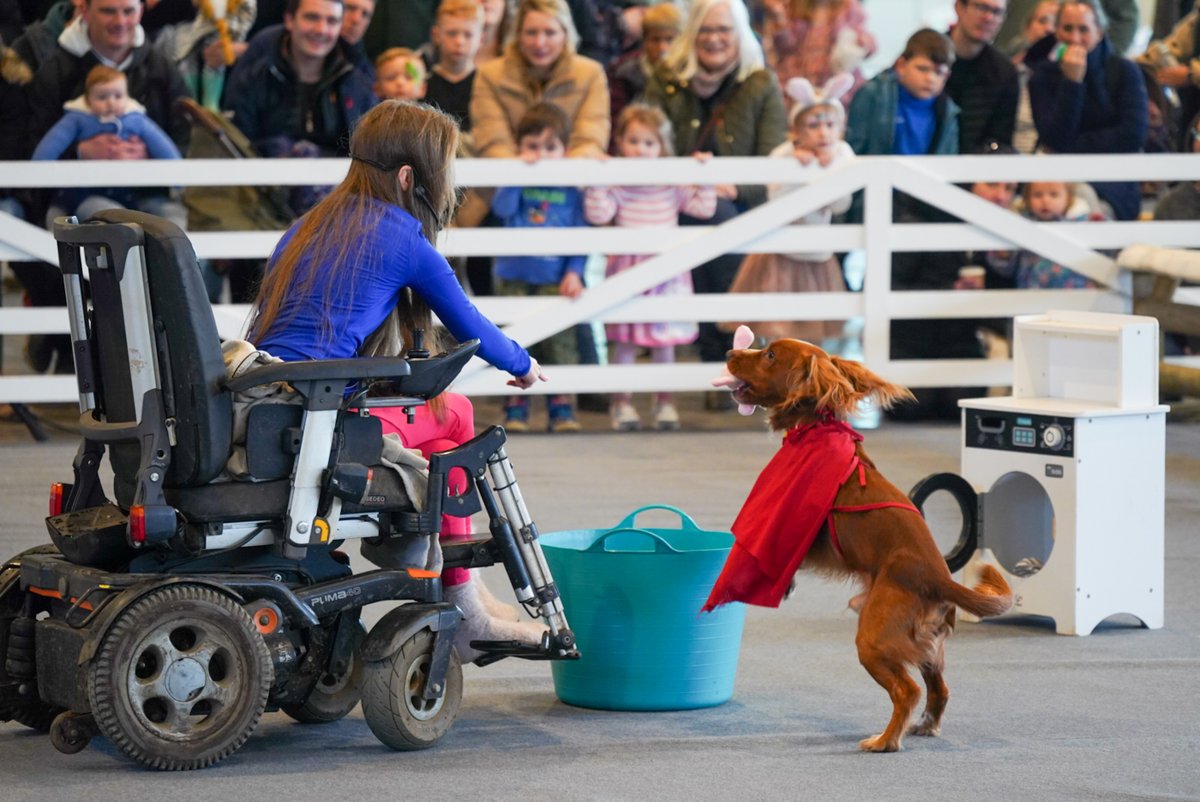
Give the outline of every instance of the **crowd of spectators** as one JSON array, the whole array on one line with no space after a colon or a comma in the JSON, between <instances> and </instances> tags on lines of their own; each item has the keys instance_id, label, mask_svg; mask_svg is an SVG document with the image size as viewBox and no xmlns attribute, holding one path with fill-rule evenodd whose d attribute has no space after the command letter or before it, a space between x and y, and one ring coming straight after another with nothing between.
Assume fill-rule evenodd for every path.
<instances>
[{"instance_id":1,"label":"crowd of spectators","mask_svg":"<svg viewBox=\"0 0 1200 802\"><path fill-rule=\"evenodd\" d=\"M188 153L190 125L176 104L188 96L233 123L262 157L348 156L349 134L358 119L382 98L405 99L436 106L457 119L472 157L541 159L522 144L520 125L535 108L548 106L564 120L559 137L564 158L604 158L621 153L611 125L631 103L661 110L673 155L758 156L790 152L788 115L797 99L780 88L797 78L819 88L844 75L844 139L853 154L946 154L987 152L1130 153L1154 150L1194 151L1200 105L1200 40L1196 32L1199 3L1184 0L1172 25L1142 54L1126 58L1138 17L1135 0L950 0L956 19L947 31L917 31L892 66L867 80L861 64L879 49L870 27L871 0L54 0L0 0L0 159L28 159L38 150L68 159L146 159L169 151ZM1055 188L1055 213L1006 189L1005 204L1043 219L1072 219L1087 204L1086 217L1135 220L1148 208L1141 185L1129 181ZM85 111L98 68L121 72L129 109L156 131L152 153L146 126L91 112L101 122L51 149L44 141L66 115ZM0 209L36 222L83 208L79 191L21 194L0 188ZM714 214L698 218L680 208L681 225L721 223L767 200L767 187L717 185ZM513 225L510 195L471 192L455 220L458 225ZM187 226L187 211L175 196L158 189L123 193L98 191L107 203L153 210ZM728 292L743 259L730 253L694 269L691 284L700 293ZM956 268L935 274L897 263L895 289L959 286ZM1067 275L1033 259L1006 274L988 269L989 287ZM32 264L14 268L35 302L55 303L55 279ZM729 333L702 322L696 347L704 360L719 361L729 346ZM1195 214L1195 185L1170 189L1171 215ZM490 263L474 263L464 273L475 292L492 292ZM896 213L907 219L938 220L927 207L900 202ZM589 362L596 348L580 328L576 357ZM46 369L51 351L44 344L30 352L35 368ZM321 194L314 189L293 204L299 214Z\"/></svg>"}]
</instances>

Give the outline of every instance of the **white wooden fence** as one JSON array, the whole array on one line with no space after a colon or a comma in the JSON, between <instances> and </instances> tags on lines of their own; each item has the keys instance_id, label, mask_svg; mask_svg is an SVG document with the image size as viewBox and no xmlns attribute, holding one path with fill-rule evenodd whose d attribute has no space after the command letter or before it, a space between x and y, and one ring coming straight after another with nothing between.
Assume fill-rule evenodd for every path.
<instances>
[{"instance_id":1,"label":"white wooden fence","mask_svg":"<svg viewBox=\"0 0 1200 802\"><path fill-rule=\"evenodd\" d=\"M1126 156L864 157L826 171L784 160L725 157L702 164L691 159L523 162L502 160L466 160L458 163L457 178L461 186L644 184L795 184L803 187L719 226L669 229L450 230L439 243L446 255L601 253L656 254L638 267L596 285L575 301L552 298L478 298L479 308L518 341L527 345L581 321L754 320L817 320L862 318L864 357L873 370L908 386L991 386L1008 384L1011 363L995 360L889 360L889 323L892 319L1002 317L1057 308L1128 312L1131 306L1129 274L1100 252L1139 243L1185 248L1200 248L1200 226L1193 222L1035 223L992 205L955 185L974 181L1095 180L1200 181L1200 155ZM78 162L0 162L0 187L336 184L346 172L345 160L188 160L175 162L89 162L84 172ZM859 251L866 253L866 274L862 293L697 295L689 298L640 296L642 292L719 254L730 252ZM1100 281L1106 289L1057 291L890 291L892 253L1001 249L1028 248ZM683 363L674 365L557 366L539 392L702 390L717 371L714 365ZM222 232L191 235L200 258L263 258L274 246L281 232ZM46 230L0 213L0 259L58 259L54 241ZM0 402L75 400L74 381L70 376L0 376ZM0 335L66 332L65 309L0 308ZM798 216L862 188L866 190L863 225L789 226ZM910 194L965 221L959 224L896 224L891 221L893 190ZM471 395L504 394L506 377L477 360L460 378L455 389ZM245 306L215 307L222 336L239 336L247 313Z\"/></svg>"}]
</instances>

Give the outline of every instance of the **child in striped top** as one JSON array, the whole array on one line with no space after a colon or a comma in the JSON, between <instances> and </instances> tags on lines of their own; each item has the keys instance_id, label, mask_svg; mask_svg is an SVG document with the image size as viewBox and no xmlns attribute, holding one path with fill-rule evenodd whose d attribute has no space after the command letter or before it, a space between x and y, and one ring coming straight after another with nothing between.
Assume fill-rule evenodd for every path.
<instances>
[{"instance_id":1,"label":"child in striped top","mask_svg":"<svg viewBox=\"0 0 1200 802\"><path fill-rule=\"evenodd\" d=\"M585 217L590 224L603 225L612 222L617 226L639 228L676 227L680 212L702 219L712 218L716 208L716 187L628 186L624 187L589 187L585 193ZM615 364L633 364L640 347L649 348L655 364L673 364L675 346L695 342L699 330L694 322L666 322L662 323L615 323L606 325L607 337L612 346L612 359ZM627 158L653 158L672 155L673 137L669 121L659 109L635 102L626 107L618 117L614 132L617 154ZM630 393L614 393L610 410L614 430L631 431L640 428L640 418L632 405ZM658 393L654 410L655 429L663 430L679 429L679 418L670 393ZM690 273L685 272L647 291L646 295L680 295L693 293ZM606 274L610 276L629 269L648 258L644 255L614 255L609 258ZM697 158L704 159L710 154L697 154Z\"/></svg>"}]
</instances>

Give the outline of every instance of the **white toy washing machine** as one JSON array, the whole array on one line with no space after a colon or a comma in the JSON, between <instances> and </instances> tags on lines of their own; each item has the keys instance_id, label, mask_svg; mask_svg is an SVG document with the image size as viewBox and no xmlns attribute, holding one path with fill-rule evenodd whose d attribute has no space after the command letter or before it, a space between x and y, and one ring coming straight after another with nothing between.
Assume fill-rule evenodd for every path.
<instances>
[{"instance_id":1,"label":"white toy washing machine","mask_svg":"<svg viewBox=\"0 0 1200 802\"><path fill-rule=\"evenodd\" d=\"M1071 311L1019 317L1015 319L1013 396L962 400L962 477L973 490L955 492L965 519L957 557L947 557L953 571L964 565L962 582L972 585L981 562L997 565L1014 591L1014 613L1051 616L1059 634L1088 635L1104 619L1119 612L1134 615L1149 629L1162 628L1164 603L1165 406L1158 403L1158 326L1155 318ZM962 496L973 491L978 496L971 513L972 500Z\"/></svg>"}]
</instances>

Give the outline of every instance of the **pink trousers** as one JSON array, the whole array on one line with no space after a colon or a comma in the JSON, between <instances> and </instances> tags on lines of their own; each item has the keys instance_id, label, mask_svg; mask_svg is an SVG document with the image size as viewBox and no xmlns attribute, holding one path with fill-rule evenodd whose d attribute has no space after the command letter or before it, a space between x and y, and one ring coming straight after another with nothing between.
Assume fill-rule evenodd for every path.
<instances>
[{"instance_id":1,"label":"pink trousers","mask_svg":"<svg viewBox=\"0 0 1200 802\"><path fill-rule=\"evenodd\" d=\"M433 453L457 447L475 436L473 407L469 399L459 394L445 392L440 397L443 402L440 418L428 405L415 407L413 423L408 422L405 410L398 408L376 408L371 412L381 420L384 434L396 433L406 447L418 450L427 458ZM441 538L443 542L470 540L470 519L445 515L442 519ZM463 568L448 568L442 574L443 586L448 587L465 583L468 578L468 570ZM451 494L461 493L467 486L468 478L461 469L454 469L447 479Z\"/></svg>"}]
</instances>

